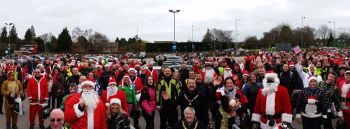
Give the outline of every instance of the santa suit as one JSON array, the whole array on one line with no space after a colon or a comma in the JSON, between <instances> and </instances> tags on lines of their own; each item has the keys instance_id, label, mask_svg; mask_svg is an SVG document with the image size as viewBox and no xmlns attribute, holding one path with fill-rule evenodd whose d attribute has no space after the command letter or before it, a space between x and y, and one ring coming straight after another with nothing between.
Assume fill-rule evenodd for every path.
<instances>
[{"instance_id":1,"label":"santa suit","mask_svg":"<svg viewBox=\"0 0 350 129\"><path fill-rule=\"evenodd\" d=\"M339 84L343 84L339 86L340 91L341 103L341 107L343 115L345 122L346 123L350 123L350 89L349 91L350 87L350 84L346 84L345 82ZM339 112L338 114L340 114ZM348 126L347 128L349 128Z\"/></svg>"},{"instance_id":2,"label":"santa suit","mask_svg":"<svg viewBox=\"0 0 350 129\"><path fill-rule=\"evenodd\" d=\"M124 91L120 90L117 90L116 94L112 95L110 95L106 92L108 91L106 90L102 92L101 99L104 104L107 104L106 107L106 109L108 105L109 107L109 104L106 103L110 101L107 101L113 98L117 98L121 100L121 104L122 108L125 112L128 112L128 107L126 99L126 95L125 95Z\"/></svg>"},{"instance_id":3,"label":"santa suit","mask_svg":"<svg viewBox=\"0 0 350 129\"><path fill-rule=\"evenodd\" d=\"M280 128L282 122L292 123L292 109L289 96L288 91L284 86L279 85L279 81L277 75L278 74L274 74L275 82L275 89L269 92L265 90L268 88L260 89L258 92L254 109L254 113L252 115L252 121L259 122L262 129L265 129ZM269 121L268 117L269 117L275 121L275 122L274 126L269 126ZM272 74L268 72L265 76L265 78L266 78ZM265 86L267 85L266 80L267 79L264 79L264 81L263 85Z\"/></svg>"},{"instance_id":4,"label":"santa suit","mask_svg":"<svg viewBox=\"0 0 350 129\"><path fill-rule=\"evenodd\" d=\"M42 112L42 107L47 100L49 99L48 96L48 81L46 76L41 76L40 80L36 80L34 75L33 77L28 80L27 88L27 92L28 100L31 100L30 105L30 110L29 114L30 124L33 125L35 120L35 116L38 111L39 119L39 125L43 125Z\"/></svg>"},{"instance_id":5,"label":"santa suit","mask_svg":"<svg viewBox=\"0 0 350 129\"><path fill-rule=\"evenodd\" d=\"M98 99L96 106L96 107L93 111L89 111L86 108L83 112L82 110L78 109L79 101L80 97L81 99L81 94L79 93L75 93L77 94L72 94L70 98L65 104L65 109L64 113L65 121L69 123L73 129L106 129L105 107L100 99Z\"/></svg>"},{"instance_id":6,"label":"santa suit","mask_svg":"<svg viewBox=\"0 0 350 129\"><path fill-rule=\"evenodd\" d=\"M213 82L213 78L217 75L216 74L214 70L215 69L210 68L210 70L204 69L203 71L205 74L204 79L205 77L204 82L207 83Z\"/></svg>"},{"instance_id":7,"label":"santa suit","mask_svg":"<svg viewBox=\"0 0 350 129\"><path fill-rule=\"evenodd\" d=\"M146 69L146 73L144 73L148 76L152 76L155 82L158 82L158 73L156 69L155 71L154 67L151 72L149 69Z\"/></svg>"}]
</instances>

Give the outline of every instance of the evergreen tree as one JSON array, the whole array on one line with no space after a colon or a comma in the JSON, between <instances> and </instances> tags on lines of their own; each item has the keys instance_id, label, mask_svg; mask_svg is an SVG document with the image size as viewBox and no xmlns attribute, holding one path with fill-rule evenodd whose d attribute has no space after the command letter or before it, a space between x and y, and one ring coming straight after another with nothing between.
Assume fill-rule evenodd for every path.
<instances>
[{"instance_id":1,"label":"evergreen tree","mask_svg":"<svg viewBox=\"0 0 350 129\"><path fill-rule=\"evenodd\" d=\"M37 36L36 35L35 30L33 24L30 29L32 33L33 39Z\"/></svg>"},{"instance_id":2,"label":"evergreen tree","mask_svg":"<svg viewBox=\"0 0 350 129\"><path fill-rule=\"evenodd\" d=\"M24 39L27 43L31 43L31 41L33 41L35 37L34 37L31 29L29 27L25 33Z\"/></svg>"},{"instance_id":3,"label":"evergreen tree","mask_svg":"<svg viewBox=\"0 0 350 129\"><path fill-rule=\"evenodd\" d=\"M10 31L9 38L10 38L10 42L12 43L16 43L19 38L18 39L18 34L17 34L15 25L13 25Z\"/></svg>"},{"instance_id":4,"label":"evergreen tree","mask_svg":"<svg viewBox=\"0 0 350 129\"><path fill-rule=\"evenodd\" d=\"M46 51L45 50L45 44L43 39L39 37L35 38L34 40L38 46L38 49L39 53L42 52Z\"/></svg>"},{"instance_id":5,"label":"evergreen tree","mask_svg":"<svg viewBox=\"0 0 350 129\"><path fill-rule=\"evenodd\" d=\"M72 39L67 28L64 28L62 32L59 35L57 41L57 50L60 52L70 52L72 45L73 44Z\"/></svg>"},{"instance_id":6,"label":"evergreen tree","mask_svg":"<svg viewBox=\"0 0 350 129\"><path fill-rule=\"evenodd\" d=\"M0 42L7 43L8 42L7 31L6 27L3 27L2 29L0 38Z\"/></svg>"}]
</instances>

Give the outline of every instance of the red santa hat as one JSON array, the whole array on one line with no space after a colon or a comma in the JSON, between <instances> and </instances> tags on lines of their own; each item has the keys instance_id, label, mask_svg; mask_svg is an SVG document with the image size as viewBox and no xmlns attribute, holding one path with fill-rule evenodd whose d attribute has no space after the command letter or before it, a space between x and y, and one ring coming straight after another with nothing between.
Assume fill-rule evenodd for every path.
<instances>
[{"instance_id":1,"label":"red santa hat","mask_svg":"<svg viewBox=\"0 0 350 129\"><path fill-rule=\"evenodd\" d=\"M135 71L135 69L133 68L129 68L128 71L129 73L131 71Z\"/></svg>"},{"instance_id":2,"label":"red santa hat","mask_svg":"<svg viewBox=\"0 0 350 129\"><path fill-rule=\"evenodd\" d=\"M317 102L316 97L317 96L309 96L308 99L308 103L311 104L315 104Z\"/></svg>"},{"instance_id":3,"label":"red santa hat","mask_svg":"<svg viewBox=\"0 0 350 129\"><path fill-rule=\"evenodd\" d=\"M311 80L316 80L317 84L318 82L317 77L315 76L311 76L308 78L308 82L309 84Z\"/></svg>"},{"instance_id":4,"label":"red santa hat","mask_svg":"<svg viewBox=\"0 0 350 129\"><path fill-rule=\"evenodd\" d=\"M109 104L108 101L105 105L109 108L110 104L114 104L115 103L121 106L121 100L118 98L112 98L109 100Z\"/></svg>"},{"instance_id":5,"label":"red santa hat","mask_svg":"<svg viewBox=\"0 0 350 129\"><path fill-rule=\"evenodd\" d=\"M345 73L345 74L350 73L350 70L346 70Z\"/></svg>"},{"instance_id":6,"label":"red santa hat","mask_svg":"<svg viewBox=\"0 0 350 129\"><path fill-rule=\"evenodd\" d=\"M242 75L245 76L249 76L249 74L248 70L244 70Z\"/></svg>"},{"instance_id":7,"label":"red santa hat","mask_svg":"<svg viewBox=\"0 0 350 129\"><path fill-rule=\"evenodd\" d=\"M108 85L112 85L113 84L117 85L115 78L111 77L109 79Z\"/></svg>"},{"instance_id":8,"label":"red santa hat","mask_svg":"<svg viewBox=\"0 0 350 129\"><path fill-rule=\"evenodd\" d=\"M288 61L288 66L290 67L295 66L294 62L290 61L289 63Z\"/></svg>"},{"instance_id":9,"label":"red santa hat","mask_svg":"<svg viewBox=\"0 0 350 129\"><path fill-rule=\"evenodd\" d=\"M82 86L87 85L89 85L93 87L94 89L95 87L95 82L93 81L94 80L88 79L86 80L80 84L81 87L79 88L82 88Z\"/></svg>"},{"instance_id":10,"label":"red santa hat","mask_svg":"<svg viewBox=\"0 0 350 129\"><path fill-rule=\"evenodd\" d=\"M226 65L225 70L231 70L231 69L228 65L227 67Z\"/></svg>"},{"instance_id":11,"label":"red santa hat","mask_svg":"<svg viewBox=\"0 0 350 129\"><path fill-rule=\"evenodd\" d=\"M266 80L268 78L278 79L278 75L272 70L268 71L267 71L265 75Z\"/></svg>"}]
</instances>

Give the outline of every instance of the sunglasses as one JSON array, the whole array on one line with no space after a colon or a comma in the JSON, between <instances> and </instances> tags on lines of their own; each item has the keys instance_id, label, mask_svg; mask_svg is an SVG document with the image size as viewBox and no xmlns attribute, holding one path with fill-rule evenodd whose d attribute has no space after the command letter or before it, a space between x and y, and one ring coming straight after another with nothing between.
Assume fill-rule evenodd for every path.
<instances>
[{"instance_id":1,"label":"sunglasses","mask_svg":"<svg viewBox=\"0 0 350 129\"><path fill-rule=\"evenodd\" d=\"M50 122L56 122L54 121L60 122L63 120L59 118L60 119L50 119Z\"/></svg>"}]
</instances>

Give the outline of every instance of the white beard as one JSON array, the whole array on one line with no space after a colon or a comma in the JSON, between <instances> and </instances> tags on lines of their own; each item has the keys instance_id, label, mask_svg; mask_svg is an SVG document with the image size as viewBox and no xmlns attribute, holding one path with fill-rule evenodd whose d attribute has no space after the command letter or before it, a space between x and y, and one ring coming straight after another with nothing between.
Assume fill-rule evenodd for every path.
<instances>
[{"instance_id":1,"label":"white beard","mask_svg":"<svg viewBox=\"0 0 350 129\"><path fill-rule=\"evenodd\" d=\"M264 83L264 88L262 90L263 95L267 96L269 94L274 93L277 89L279 84L275 82L276 83Z\"/></svg>"},{"instance_id":2,"label":"white beard","mask_svg":"<svg viewBox=\"0 0 350 129\"><path fill-rule=\"evenodd\" d=\"M85 101L87 108L88 112L91 112L96 108L98 100L98 96L96 94L94 90L83 90L82 94L81 96L84 101Z\"/></svg>"},{"instance_id":3,"label":"white beard","mask_svg":"<svg viewBox=\"0 0 350 129\"><path fill-rule=\"evenodd\" d=\"M107 99L111 96L115 95L117 92L118 88L116 87L107 87Z\"/></svg>"},{"instance_id":4,"label":"white beard","mask_svg":"<svg viewBox=\"0 0 350 129\"><path fill-rule=\"evenodd\" d=\"M224 71L224 79L226 79L228 77L232 77L232 72L230 71Z\"/></svg>"},{"instance_id":5,"label":"white beard","mask_svg":"<svg viewBox=\"0 0 350 129\"><path fill-rule=\"evenodd\" d=\"M350 88L350 84L346 84L344 83L341 90L342 91L341 96L342 97L346 97L347 93L348 92Z\"/></svg>"}]
</instances>

